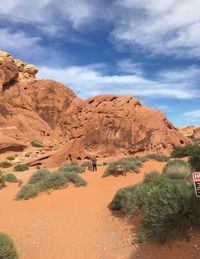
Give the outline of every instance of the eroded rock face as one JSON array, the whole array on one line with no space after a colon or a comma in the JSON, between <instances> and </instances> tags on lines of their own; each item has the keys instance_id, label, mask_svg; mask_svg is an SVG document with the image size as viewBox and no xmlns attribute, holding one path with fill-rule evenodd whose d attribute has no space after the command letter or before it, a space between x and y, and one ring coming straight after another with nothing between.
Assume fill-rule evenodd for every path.
<instances>
[{"instance_id":1,"label":"eroded rock face","mask_svg":"<svg viewBox=\"0 0 200 259\"><path fill-rule=\"evenodd\" d=\"M158 110L152 109L146 106L137 99L130 96L101 95L90 98L79 105L75 114L76 115L72 120L67 118L64 122L67 125L65 129L68 133L69 143L64 147L56 152L49 161L50 162L58 164L63 163L70 153L74 159L84 158L93 155L103 156L104 157L114 155L132 155L138 152L148 151L155 152L162 152L171 151L174 146L182 146L191 142L188 138L179 133L175 127L169 122L164 114Z\"/></svg>"},{"instance_id":2,"label":"eroded rock face","mask_svg":"<svg viewBox=\"0 0 200 259\"><path fill-rule=\"evenodd\" d=\"M191 142L188 138L183 136L167 119L163 113L157 110L149 108L142 103L137 99L130 96L104 95L96 96L84 101L75 95L73 91L61 84L51 80L38 80L35 76L37 68L14 59L8 53L0 52L0 87L1 91L0 102L0 130L14 126L16 131L12 133L17 140L29 141L33 139L43 140L45 137L56 138L62 135L69 142L66 146L56 152L48 158L59 164L65 162L70 152L74 158L83 158L92 155L106 156L127 154L130 155L140 151L149 151L160 152L171 149L176 145L184 145Z\"/></svg>"},{"instance_id":3,"label":"eroded rock face","mask_svg":"<svg viewBox=\"0 0 200 259\"><path fill-rule=\"evenodd\" d=\"M200 138L200 127L199 127L195 129L193 135L195 138Z\"/></svg>"}]
</instances>

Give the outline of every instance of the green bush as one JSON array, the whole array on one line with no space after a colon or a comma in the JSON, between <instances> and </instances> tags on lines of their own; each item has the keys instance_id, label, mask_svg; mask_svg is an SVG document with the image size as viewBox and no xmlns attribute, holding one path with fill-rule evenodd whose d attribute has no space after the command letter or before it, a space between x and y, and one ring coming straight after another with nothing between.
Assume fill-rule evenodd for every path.
<instances>
[{"instance_id":1,"label":"green bush","mask_svg":"<svg viewBox=\"0 0 200 259\"><path fill-rule=\"evenodd\" d=\"M194 145L188 144L190 145L187 145L183 147L175 147L171 154L171 157L177 158L181 158L189 156L199 151L197 150L200 150L200 147L198 145Z\"/></svg>"},{"instance_id":2,"label":"green bush","mask_svg":"<svg viewBox=\"0 0 200 259\"><path fill-rule=\"evenodd\" d=\"M5 168L13 167L12 166L12 164L7 161L4 161L0 163L0 167Z\"/></svg>"},{"instance_id":3,"label":"green bush","mask_svg":"<svg viewBox=\"0 0 200 259\"><path fill-rule=\"evenodd\" d=\"M39 169L38 171L33 174L30 178L28 183L30 184L34 184L43 180L44 180L45 177L51 173L47 170L45 169Z\"/></svg>"},{"instance_id":4,"label":"green bush","mask_svg":"<svg viewBox=\"0 0 200 259\"><path fill-rule=\"evenodd\" d=\"M28 170L28 168L29 170L28 165L24 164L18 164L14 167L14 171L19 172L23 172Z\"/></svg>"},{"instance_id":5,"label":"green bush","mask_svg":"<svg viewBox=\"0 0 200 259\"><path fill-rule=\"evenodd\" d=\"M193 153L192 154L190 158L189 157L189 162L195 171L200 171L200 150L198 151L197 151Z\"/></svg>"},{"instance_id":6,"label":"green bush","mask_svg":"<svg viewBox=\"0 0 200 259\"><path fill-rule=\"evenodd\" d=\"M78 175L77 173L71 172L58 171L51 173L44 169L42 169L33 174L29 181L27 185L23 187L17 195L16 198L17 200L24 199L28 199L36 196L40 192L46 191L50 189L61 189L67 187L69 181L74 183L76 187L81 186L86 186L87 182Z\"/></svg>"},{"instance_id":7,"label":"green bush","mask_svg":"<svg viewBox=\"0 0 200 259\"><path fill-rule=\"evenodd\" d=\"M13 174L11 173L9 173L5 175L4 178L6 182L8 182L17 183L18 181L17 177Z\"/></svg>"},{"instance_id":8,"label":"green bush","mask_svg":"<svg viewBox=\"0 0 200 259\"><path fill-rule=\"evenodd\" d=\"M91 161L86 161L82 163L81 166L82 167L89 170L92 170L92 165Z\"/></svg>"},{"instance_id":9,"label":"green bush","mask_svg":"<svg viewBox=\"0 0 200 259\"><path fill-rule=\"evenodd\" d=\"M144 177L143 183L144 181L144 183L148 183L155 179L160 178L160 173L157 171L150 171L150 172L145 174Z\"/></svg>"},{"instance_id":10,"label":"green bush","mask_svg":"<svg viewBox=\"0 0 200 259\"><path fill-rule=\"evenodd\" d=\"M144 158L149 159L151 159L156 160L161 162L165 162L169 161L169 159L166 155L162 154L146 154L144 157Z\"/></svg>"},{"instance_id":11,"label":"green bush","mask_svg":"<svg viewBox=\"0 0 200 259\"><path fill-rule=\"evenodd\" d=\"M15 160L15 157L13 156L8 156L7 159L8 160L10 161Z\"/></svg>"},{"instance_id":12,"label":"green bush","mask_svg":"<svg viewBox=\"0 0 200 259\"><path fill-rule=\"evenodd\" d=\"M28 184L24 186L23 186L17 194L16 196L16 200L20 200L22 199L27 200L36 196L37 196L37 195L39 191L39 189L37 185L32 184Z\"/></svg>"},{"instance_id":13,"label":"green bush","mask_svg":"<svg viewBox=\"0 0 200 259\"><path fill-rule=\"evenodd\" d=\"M34 147L43 147L43 143L39 141L35 140L33 140L32 142L31 140L31 145Z\"/></svg>"},{"instance_id":14,"label":"green bush","mask_svg":"<svg viewBox=\"0 0 200 259\"><path fill-rule=\"evenodd\" d=\"M191 225L199 225L200 221L199 217L200 213L200 204L198 200L195 196L193 184L189 182L184 180L180 180L174 181L169 179L165 179L160 185L153 189L148 197L145 201L144 210L144 217L143 217L141 230L145 234L146 238L154 238L162 242L164 242L169 239L180 235L185 236L187 235L187 231Z\"/></svg>"},{"instance_id":15,"label":"green bush","mask_svg":"<svg viewBox=\"0 0 200 259\"><path fill-rule=\"evenodd\" d=\"M140 167L142 166L143 162L144 161L139 158L133 157L129 157L131 158L122 158L116 161L111 162L108 166L103 175L103 177L105 177L114 174L118 171L118 166L122 166L123 167L125 172L129 172L131 171L137 173L141 172L140 171Z\"/></svg>"},{"instance_id":16,"label":"green bush","mask_svg":"<svg viewBox=\"0 0 200 259\"><path fill-rule=\"evenodd\" d=\"M6 187L4 175L1 173L0 174L0 189L4 188L5 187Z\"/></svg>"},{"instance_id":17,"label":"green bush","mask_svg":"<svg viewBox=\"0 0 200 259\"><path fill-rule=\"evenodd\" d=\"M59 171L68 172L72 172L81 173L85 172L85 167L81 165L77 164L79 163L73 162L69 164L66 164L62 165L59 169Z\"/></svg>"},{"instance_id":18,"label":"green bush","mask_svg":"<svg viewBox=\"0 0 200 259\"><path fill-rule=\"evenodd\" d=\"M189 179L191 177L192 171L191 165L187 162L182 160L170 160L165 166L163 170L163 174L167 177L173 179Z\"/></svg>"},{"instance_id":19,"label":"green bush","mask_svg":"<svg viewBox=\"0 0 200 259\"><path fill-rule=\"evenodd\" d=\"M20 258L18 256L17 250L15 246L13 241L12 240L7 234L1 233L0 234L0 258L3 259L16 259Z\"/></svg>"},{"instance_id":20,"label":"green bush","mask_svg":"<svg viewBox=\"0 0 200 259\"><path fill-rule=\"evenodd\" d=\"M147 192L145 185L141 184L136 185L130 186L118 190L109 206L110 209L113 210L120 210L127 214L131 214L132 215L142 206L144 202L144 198L146 194L146 190Z\"/></svg>"}]
</instances>

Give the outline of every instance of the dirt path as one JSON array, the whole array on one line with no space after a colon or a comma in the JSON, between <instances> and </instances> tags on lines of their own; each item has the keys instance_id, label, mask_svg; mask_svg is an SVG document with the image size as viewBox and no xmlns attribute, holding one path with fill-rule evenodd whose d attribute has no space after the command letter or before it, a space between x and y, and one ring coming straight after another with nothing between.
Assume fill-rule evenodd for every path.
<instances>
[{"instance_id":1,"label":"dirt path","mask_svg":"<svg viewBox=\"0 0 200 259\"><path fill-rule=\"evenodd\" d=\"M1 206L0 219L0 230L9 233L15 240L16 244L20 251L20 259L93 259L121 259L134 258L137 254L137 250L132 244L132 235L131 226L127 222L113 216L107 207L117 190L122 187L139 182L143 179L144 173L154 169L160 170L165 164L153 161L146 162L140 174L133 174L129 173L126 177L121 176L117 177L101 177L105 167L99 167L98 172L87 172L81 176L89 182L87 187L76 188L71 185L66 189L53 192L49 195L45 193L34 199L26 201L14 201L13 198L19 189L15 184L11 184L0 192L0 202ZM27 173L21 173L20 176L25 177L23 178L27 179Z\"/></svg>"}]
</instances>

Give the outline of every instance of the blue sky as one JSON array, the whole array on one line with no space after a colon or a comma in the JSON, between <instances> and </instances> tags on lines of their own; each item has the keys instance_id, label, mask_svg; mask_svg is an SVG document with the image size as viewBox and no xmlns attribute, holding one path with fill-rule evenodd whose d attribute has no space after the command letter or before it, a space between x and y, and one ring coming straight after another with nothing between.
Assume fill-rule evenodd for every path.
<instances>
[{"instance_id":1,"label":"blue sky","mask_svg":"<svg viewBox=\"0 0 200 259\"><path fill-rule=\"evenodd\" d=\"M84 0L5 0L1 0L0 11L0 48L11 53L14 57L39 66L39 78L54 79L63 83L76 92L80 97L85 98L102 93L113 93L123 95L131 95L137 97L147 105L162 110L176 126L195 125L200 125L200 0Z\"/></svg>"}]
</instances>

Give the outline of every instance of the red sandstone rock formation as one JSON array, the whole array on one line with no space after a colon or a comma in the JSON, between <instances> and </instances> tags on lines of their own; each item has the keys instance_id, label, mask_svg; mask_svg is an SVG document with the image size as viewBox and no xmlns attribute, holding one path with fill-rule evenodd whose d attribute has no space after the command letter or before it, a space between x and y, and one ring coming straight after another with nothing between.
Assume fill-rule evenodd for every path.
<instances>
[{"instance_id":1,"label":"red sandstone rock formation","mask_svg":"<svg viewBox=\"0 0 200 259\"><path fill-rule=\"evenodd\" d=\"M103 156L127 154L131 155L139 151L151 151L160 152L171 149L176 145L184 145L190 141L180 133L167 119L163 113L157 110L149 108L143 104L138 99L128 96L104 95L96 96L84 101L76 96L70 89L57 82L49 80L37 80L35 77L37 70L34 66L25 64L18 60L13 59L8 53L0 52L0 86L1 90L0 119L0 130L14 126L12 136L20 140L29 141L33 139L41 140L46 137L56 138L60 135L64 136L68 143L65 147L52 155L47 157L56 163L59 164L65 161L70 152L73 158L83 158L93 154Z\"/></svg>"},{"instance_id":2,"label":"red sandstone rock formation","mask_svg":"<svg viewBox=\"0 0 200 259\"><path fill-rule=\"evenodd\" d=\"M199 127L195 129L193 133L193 136L196 138L200 138L200 127Z\"/></svg>"}]
</instances>

